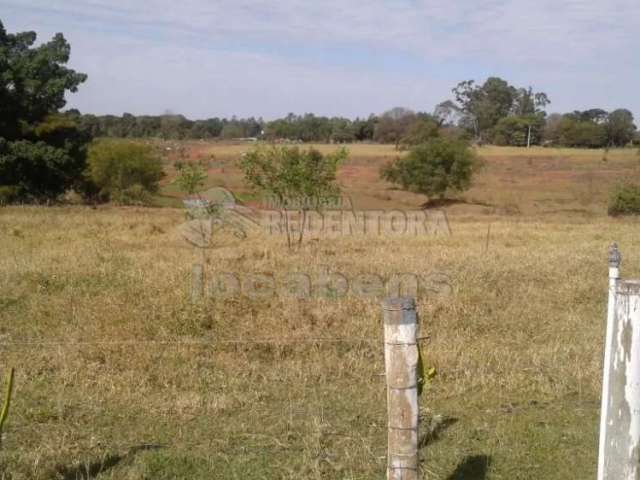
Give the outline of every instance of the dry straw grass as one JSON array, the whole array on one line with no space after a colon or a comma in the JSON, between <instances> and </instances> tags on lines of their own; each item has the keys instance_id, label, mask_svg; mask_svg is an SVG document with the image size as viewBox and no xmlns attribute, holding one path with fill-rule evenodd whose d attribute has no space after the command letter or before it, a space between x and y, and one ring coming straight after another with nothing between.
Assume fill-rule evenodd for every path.
<instances>
[{"instance_id":1,"label":"dry straw grass","mask_svg":"<svg viewBox=\"0 0 640 480\"><path fill-rule=\"evenodd\" d=\"M378 479L385 470L386 424L379 302L364 298L294 300L282 298L254 300L242 296L189 304L190 269L198 255L176 234L184 213L169 209L77 208L7 208L0 211L0 372L9 364L17 367L15 400L0 454L0 479L116 479L305 478ZM451 218L452 237L349 237L308 242L298 251L286 251L283 239L257 235L242 241L220 234L208 256L207 272L271 273L339 271L347 275L445 272L453 285L452 295L422 295L418 300L428 361L440 372L421 400L426 417L442 416L423 451L425 479L552 479L587 478L594 473L602 340L607 282L606 245L615 238L625 254L624 275L640 275L640 259L635 251L638 223L631 221L505 217L455 217ZM282 344L224 343L228 340L252 341L267 338L283 339ZM347 342L304 343L305 338L350 338ZM488 221L492 222L488 252L485 248Z\"/></svg>"}]
</instances>

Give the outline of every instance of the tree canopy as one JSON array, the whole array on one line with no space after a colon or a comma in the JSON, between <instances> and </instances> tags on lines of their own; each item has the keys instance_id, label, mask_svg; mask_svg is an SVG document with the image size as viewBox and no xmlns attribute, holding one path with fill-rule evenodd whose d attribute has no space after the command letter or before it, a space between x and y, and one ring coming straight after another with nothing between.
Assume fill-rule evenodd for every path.
<instances>
[{"instance_id":1,"label":"tree canopy","mask_svg":"<svg viewBox=\"0 0 640 480\"><path fill-rule=\"evenodd\" d=\"M86 80L87 76L66 67L70 54L70 46L62 34L56 34L52 40L35 47L36 32L27 32L8 34L0 21L0 186L10 187L24 199L50 199L81 182L86 159L86 146L90 138L72 120L56 114L65 104L65 93L76 91L79 85Z\"/></svg>"},{"instance_id":2,"label":"tree canopy","mask_svg":"<svg viewBox=\"0 0 640 480\"><path fill-rule=\"evenodd\" d=\"M404 156L385 166L381 172L381 177L410 191L427 195L431 201L434 196L441 199L449 192L457 192L465 190L470 186L473 174L480 164L474 153L465 142L457 140L450 140L443 138L433 138L425 143L415 146Z\"/></svg>"}]
</instances>

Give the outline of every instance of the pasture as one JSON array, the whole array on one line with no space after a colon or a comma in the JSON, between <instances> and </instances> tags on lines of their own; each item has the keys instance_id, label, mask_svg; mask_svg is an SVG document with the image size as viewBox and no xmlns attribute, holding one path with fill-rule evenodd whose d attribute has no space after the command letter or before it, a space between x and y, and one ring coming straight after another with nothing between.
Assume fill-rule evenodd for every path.
<instances>
[{"instance_id":1,"label":"pasture","mask_svg":"<svg viewBox=\"0 0 640 480\"><path fill-rule=\"evenodd\" d=\"M10 207L0 209L0 369L12 364L17 370L15 398L0 450L0 476L3 480L276 478L281 479L380 479L385 474L386 418L381 318L378 300L358 297L292 299L276 295L265 299L237 295L190 303L191 267L201 256L177 233L185 212L177 208L65 207ZM283 238L256 232L241 240L227 233L216 236L206 255L205 275L231 271L239 275L338 272L347 275L408 273L443 275L451 289L422 293L418 300L426 361L439 372L421 398L425 439L422 451L424 478L449 480L580 479L595 476L602 355L607 287L606 246L617 239L623 252L623 276L639 278L638 220L606 217L608 187L640 172L640 156L631 150L590 151L483 147L478 153L486 162L472 189L447 206L452 237L349 236L305 242L299 250L288 251ZM391 146L357 145L339 172L339 181L358 209L407 209L421 207L425 197L395 190L378 179L378 168L398 154ZM209 185L227 187L252 204L235 163L247 145L188 143L183 158L209 162ZM172 149L159 203L175 205L180 196L173 185Z\"/></svg>"},{"instance_id":2,"label":"pasture","mask_svg":"<svg viewBox=\"0 0 640 480\"><path fill-rule=\"evenodd\" d=\"M458 197L460 201L447 206L449 214L489 215L494 214L519 214L544 218L551 215L592 217L605 214L609 192L612 186L640 175L640 149L589 150L535 147L531 149L487 146L475 149L484 164L471 189ZM394 189L379 178L379 169L386 163L403 154L391 145L356 144L344 146L350 153L348 161L339 169L339 178L344 194L351 197L356 208L365 209L415 208L424 204L426 197ZM251 197L235 164L239 156L250 149L252 145L187 142L182 145L182 158L188 161L204 161L210 168L209 185L228 188L250 203ZM170 183L176 172L169 168L164 191L167 197L158 200L165 205L179 205L170 198L180 195ZM339 149L339 145L313 145L324 153ZM171 142L173 149L168 156L173 161L180 158Z\"/></svg>"}]
</instances>

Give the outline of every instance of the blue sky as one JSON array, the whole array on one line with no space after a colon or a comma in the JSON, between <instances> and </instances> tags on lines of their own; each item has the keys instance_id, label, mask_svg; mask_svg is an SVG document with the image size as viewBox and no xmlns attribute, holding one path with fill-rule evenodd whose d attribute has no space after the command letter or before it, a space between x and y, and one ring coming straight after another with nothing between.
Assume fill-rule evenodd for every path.
<instances>
[{"instance_id":1,"label":"blue sky","mask_svg":"<svg viewBox=\"0 0 640 480\"><path fill-rule=\"evenodd\" d=\"M566 111L596 107L608 109L627 107L640 117L640 2L634 0L370 0L366 1L326 0L319 2L304 0L64 0L0 0L0 18L9 32L35 30L43 41L62 31L72 45L72 67L89 75L89 80L69 100L69 105L88 113L160 114L168 110L194 118L235 115L274 118L292 112L354 117L378 113L397 105L428 112L438 103L450 97L453 85L464 79L484 80L488 75L498 75L517 85L547 92L552 101L549 111Z\"/></svg>"}]
</instances>

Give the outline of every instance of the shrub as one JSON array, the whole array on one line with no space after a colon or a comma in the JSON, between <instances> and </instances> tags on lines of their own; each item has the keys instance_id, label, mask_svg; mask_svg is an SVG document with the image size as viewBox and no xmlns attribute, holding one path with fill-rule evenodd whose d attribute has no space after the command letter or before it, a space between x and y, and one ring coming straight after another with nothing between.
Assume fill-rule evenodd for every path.
<instances>
[{"instance_id":1,"label":"shrub","mask_svg":"<svg viewBox=\"0 0 640 480\"><path fill-rule=\"evenodd\" d=\"M437 138L415 147L408 154L383 167L381 174L382 178L396 184L407 190L424 194L430 197L437 196L442 199L448 191L462 191L470 187L473 173L479 165L479 161L466 142Z\"/></svg>"},{"instance_id":2,"label":"shrub","mask_svg":"<svg viewBox=\"0 0 640 480\"><path fill-rule=\"evenodd\" d=\"M147 200L150 193L158 191L160 179L164 176L161 159L150 146L132 142L111 140L104 140L93 143L89 148L88 167L88 177L98 190L100 197L120 203L132 203L137 204Z\"/></svg>"},{"instance_id":3,"label":"shrub","mask_svg":"<svg viewBox=\"0 0 640 480\"><path fill-rule=\"evenodd\" d=\"M179 189L190 195L193 195L204 187L207 177L207 173L201 165L187 164L181 164L179 167L176 163L176 167L179 172L175 182Z\"/></svg>"},{"instance_id":4,"label":"shrub","mask_svg":"<svg viewBox=\"0 0 640 480\"><path fill-rule=\"evenodd\" d=\"M612 216L625 215L640 215L640 185L623 185L615 188L610 197L608 209L608 214Z\"/></svg>"},{"instance_id":5,"label":"shrub","mask_svg":"<svg viewBox=\"0 0 640 480\"><path fill-rule=\"evenodd\" d=\"M21 140L9 142L0 139L0 176L4 185L14 185L19 189L20 197L25 200L47 200L54 199L69 189L74 188L77 184L85 167L85 159L82 153L73 152L71 148L58 148L41 141L33 141Z\"/></svg>"},{"instance_id":6,"label":"shrub","mask_svg":"<svg viewBox=\"0 0 640 480\"><path fill-rule=\"evenodd\" d=\"M126 205L144 205L150 203L150 192L145 187L140 184L135 184L128 187L123 190L119 190L113 193L111 199L116 203Z\"/></svg>"},{"instance_id":7,"label":"shrub","mask_svg":"<svg viewBox=\"0 0 640 480\"><path fill-rule=\"evenodd\" d=\"M337 197L340 191L336 178L338 165L348 157L347 149L342 148L333 153L323 154L315 149L302 150L297 147L259 146L244 155L239 165L244 174L246 182L255 190L277 200L282 209L299 208L301 215L300 225L304 226L307 212L311 203L319 209L329 200ZM292 245L290 228L286 227L288 247ZM299 229L298 245L302 243L304 228Z\"/></svg>"},{"instance_id":8,"label":"shrub","mask_svg":"<svg viewBox=\"0 0 640 480\"><path fill-rule=\"evenodd\" d=\"M0 185L0 206L4 206L9 204L17 200L20 196L20 191L19 187L11 185Z\"/></svg>"}]
</instances>

